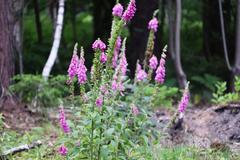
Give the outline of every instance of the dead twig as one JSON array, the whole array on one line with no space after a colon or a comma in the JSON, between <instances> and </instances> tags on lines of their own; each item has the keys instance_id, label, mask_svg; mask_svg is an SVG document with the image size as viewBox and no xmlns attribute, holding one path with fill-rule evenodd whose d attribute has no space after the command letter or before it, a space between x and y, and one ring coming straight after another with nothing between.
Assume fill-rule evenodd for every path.
<instances>
[{"instance_id":1,"label":"dead twig","mask_svg":"<svg viewBox=\"0 0 240 160\"><path fill-rule=\"evenodd\" d=\"M17 154L15 153L21 152L26 150L30 150L31 149L39 146L43 144L42 143L39 139L38 141L34 142L31 144L30 145L26 144L13 148L9 149L10 150L3 151L2 155L0 155L0 157L6 157L6 156L11 154L12 155Z\"/></svg>"}]
</instances>

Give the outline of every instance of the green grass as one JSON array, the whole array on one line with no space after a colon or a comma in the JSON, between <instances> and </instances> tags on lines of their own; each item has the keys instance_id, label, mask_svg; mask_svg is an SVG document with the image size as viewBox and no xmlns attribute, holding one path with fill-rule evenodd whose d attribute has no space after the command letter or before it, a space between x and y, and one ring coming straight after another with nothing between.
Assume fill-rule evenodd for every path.
<instances>
[{"instance_id":1,"label":"green grass","mask_svg":"<svg viewBox=\"0 0 240 160\"><path fill-rule=\"evenodd\" d=\"M34 128L30 131L23 134L16 133L15 131L11 131L9 130L3 133L0 138L1 146L2 150L6 151L5 150L25 144L30 144L37 140L42 140L44 144L39 147L32 149L28 151L24 151L8 157L9 159L18 160L56 160L67 159L64 157L62 157L57 154L57 149L60 143L57 141L57 137L61 135L61 131L55 126L51 124L46 124L41 127ZM153 150L154 158L153 156L152 160L240 160L240 155L236 155L232 153L227 151L223 152L219 151L215 151L210 149L201 149L183 146L175 146L177 147L171 148L154 147Z\"/></svg>"},{"instance_id":2,"label":"green grass","mask_svg":"<svg viewBox=\"0 0 240 160\"><path fill-rule=\"evenodd\" d=\"M240 155L237 155L232 153L228 151L225 151L223 152L210 149L202 149L189 147L183 146L177 146L179 147L169 148L155 148L154 150L155 155L154 156L156 160L238 160L240 159Z\"/></svg>"}]
</instances>

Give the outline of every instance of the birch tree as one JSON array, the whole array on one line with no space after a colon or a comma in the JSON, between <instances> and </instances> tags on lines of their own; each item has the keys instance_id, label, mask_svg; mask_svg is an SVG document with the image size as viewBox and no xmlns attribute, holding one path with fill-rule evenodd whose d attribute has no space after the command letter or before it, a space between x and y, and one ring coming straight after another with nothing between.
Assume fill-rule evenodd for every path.
<instances>
[{"instance_id":1,"label":"birch tree","mask_svg":"<svg viewBox=\"0 0 240 160\"><path fill-rule=\"evenodd\" d=\"M58 50L60 45L61 38L63 25L64 15L64 0L59 0L59 3L58 12L56 26L55 30L53 43L50 54L49 55L48 59L44 67L42 72L42 76L46 79L48 79L49 76L53 66L56 60L58 54Z\"/></svg>"}]
</instances>

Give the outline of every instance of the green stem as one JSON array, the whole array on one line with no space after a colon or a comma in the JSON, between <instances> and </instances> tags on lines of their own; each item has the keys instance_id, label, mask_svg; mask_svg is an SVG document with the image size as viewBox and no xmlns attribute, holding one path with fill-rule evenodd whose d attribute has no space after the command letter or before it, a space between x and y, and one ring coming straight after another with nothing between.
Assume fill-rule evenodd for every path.
<instances>
[{"instance_id":1,"label":"green stem","mask_svg":"<svg viewBox=\"0 0 240 160\"><path fill-rule=\"evenodd\" d=\"M98 160L100 160L101 146L102 146L101 143L99 144L98 153ZM100 133L99 138L100 136L100 141L101 142L103 130L101 126L100 131ZM102 108L101 114L100 112L102 118L103 113L104 105ZM101 124L103 124L103 120L101 118Z\"/></svg>"},{"instance_id":2,"label":"green stem","mask_svg":"<svg viewBox=\"0 0 240 160\"><path fill-rule=\"evenodd\" d=\"M92 118L91 132L91 143L90 144L91 148L90 152L91 154L90 153L91 157L91 160L93 160L93 138L94 126L94 122Z\"/></svg>"}]
</instances>

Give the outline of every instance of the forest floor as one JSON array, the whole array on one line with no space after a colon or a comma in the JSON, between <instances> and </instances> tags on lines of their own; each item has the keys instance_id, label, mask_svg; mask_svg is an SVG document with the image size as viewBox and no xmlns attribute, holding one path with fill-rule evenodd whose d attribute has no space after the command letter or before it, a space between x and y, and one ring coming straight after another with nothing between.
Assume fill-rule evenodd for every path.
<instances>
[{"instance_id":1,"label":"forest floor","mask_svg":"<svg viewBox=\"0 0 240 160\"><path fill-rule=\"evenodd\" d=\"M179 145L192 146L200 148L210 148L222 150L229 150L236 153L240 151L240 104L227 104L229 105L218 106L214 106L196 107L188 108L184 115L184 119L182 127L175 130L171 130L171 136L166 139L162 142L166 145ZM155 114L155 118L158 122L157 124L160 130L164 128L164 126L170 119L172 115L168 111L159 109Z\"/></svg>"},{"instance_id":2,"label":"forest floor","mask_svg":"<svg viewBox=\"0 0 240 160\"><path fill-rule=\"evenodd\" d=\"M194 107L188 108L184 116L184 121L182 127L175 130L171 132L171 136L167 138L163 138L162 144L167 147L175 146L184 146L195 147L205 149L229 150L235 153L240 152L240 104L229 104L231 105L220 106L216 106ZM38 113L31 112L26 105L19 103L21 104L10 104L0 110L4 117L4 127L8 130L16 131L20 136L27 132L31 132L33 128L45 127L45 130L40 132L38 130L34 133L41 134L31 140L38 140L44 137L43 143L47 143L46 148L52 148L48 146L53 146L57 138L59 131L57 127L58 117L57 119L58 112L57 108L51 118L49 118ZM173 113L166 109L159 109L154 114L153 118L157 123L158 128L162 130L167 123L171 118L172 114ZM52 154L56 151L50 150L47 154ZM8 146L8 148L15 147L17 146ZM48 124L47 129L45 124Z\"/></svg>"}]
</instances>

